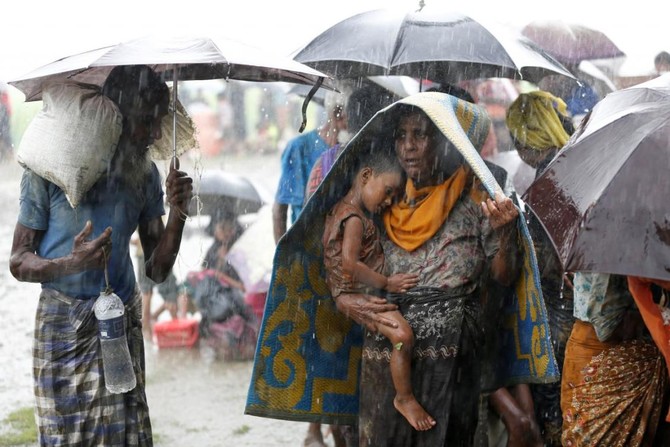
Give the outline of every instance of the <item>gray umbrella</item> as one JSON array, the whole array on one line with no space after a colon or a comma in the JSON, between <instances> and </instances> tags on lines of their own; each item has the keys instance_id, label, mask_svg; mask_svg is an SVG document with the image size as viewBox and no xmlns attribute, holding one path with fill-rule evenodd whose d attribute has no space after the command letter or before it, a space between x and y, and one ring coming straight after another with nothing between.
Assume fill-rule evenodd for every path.
<instances>
[{"instance_id":1,"label":"gray umbrella","mask_svg":"<svg viewBox=\"0 0 670 447\"><path fill-rule=\"evenodd\" d=\"M649 82L611 93L596 105L582 127L576 132L543 173L526 191L524 199L541 222L552 240L564 268L569 271L590 271L670 280L670 215L667 204L667 193L670 187L670 73Z\"/></svg>"},{"instance_id":2,"label":"gray umbrella","mask_svg":"<svg viewBox=\"0 0 670 447\"><path fill-rule=\"evenodd\" d=\"M522 79L534 82L549 74L559 74L573 79L572 74L549 54L520 34L499 26L484 24L462 13L426 7L416 12L405 13L393 10L382 9L362 13L343 20L320 34L297 53L294 59L337 78L345 78L380 75L404 75L452 83L467 79L498 77Z\"/></svg>"},{"instance_id":3,"label":"gray umbrella","mask_svg":"<svg viewBox=\"0 0 670 447\"><path fill-rule=\"evenodd\" d=\"M221 215L232 214L236 215L257 212L265 202L256 186L247 177L228 172L216 170L203 171L198 183L196 179L195 190L196 194L191 203L191 215L198 213L212 216L218 219Z\"/></svg>"},{"instance_id":4,"label":"gray umbrella","mask_svg":"<svg viewBox=\"0 0 670 447\"><path fill-rule=\"evenodd\" d=\"M312 95L321 85L331 88L326 75L286 57L276 55L225 37L213 38L207 37L149 36L62 58L8 82L26 95L26 101L40 100L43 88L51 82L69 80L102 86L110 71L116 66L131 65L148 65L167 79L173 79L174 104L177 97L177 80L231 79L253 81L279 81L313 85ZM176 156L176 140L174 146L174 156ZM303 129L306 120L303 112ZM176 114L173 115L176 129ZM309 101L311 94L305 102Z\"/></svg>"}]
</instances>

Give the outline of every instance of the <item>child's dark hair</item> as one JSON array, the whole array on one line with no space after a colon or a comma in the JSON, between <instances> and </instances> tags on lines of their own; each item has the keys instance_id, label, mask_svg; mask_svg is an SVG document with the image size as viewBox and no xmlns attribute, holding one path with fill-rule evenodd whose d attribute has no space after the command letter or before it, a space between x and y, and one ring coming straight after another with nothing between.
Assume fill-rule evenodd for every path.
<instances>
[{"instance_id":1,"label":"child's dark hair","mask_svg":"<svg viewBox=\"0 0 670 447\"><path fill-rule=\"evenodd\" d=\"M357 172L365 167L371 168L376 174L394 172L400 173L404 179L405 173L393 149L393 143L387 138L385 139L375 139L370 145L370 150L363 150L360 154L357 165Z\"/></svg>"}]
</instances>

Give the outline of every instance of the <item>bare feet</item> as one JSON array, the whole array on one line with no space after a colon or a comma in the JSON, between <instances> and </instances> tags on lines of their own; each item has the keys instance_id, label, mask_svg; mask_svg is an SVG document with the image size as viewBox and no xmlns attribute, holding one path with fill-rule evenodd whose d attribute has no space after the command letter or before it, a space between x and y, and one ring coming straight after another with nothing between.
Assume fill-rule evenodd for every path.
<instances>
[{"instance_id":1,"label":"bare feet","mask_svg":"<svg viewBox=\"0 0 670 447\"><path fill-rule=\"evenodd\" d=\"M323 437L321 431L321 423L310 423L309 425L307 434L303 444L304 447L328 447L324 442Z\"/></svg>"},{"instance_id":2,"label":"bare feet","mask_svg":"<svg viewBox=\"0 0 670 447\"><path fill-rule=\"evenodd\" d=\"M437 423L423 408L413 396L402 398L396 396L394 399L394 406L406 419L416 431L425 431L430 429Z\"/></svg>"},{"instance_id":3,"label":"bare feet","mask_svg":"<svg viewBox=\"0 0 670 447\"><path fill-rule=\"evenodd\" d=\"M542 447L544 444L540 432L539 427L533 418L527 417L525 415L517 419L516 423L512 424L508 428L508 447Z\"/></svg>"}]
</instances>

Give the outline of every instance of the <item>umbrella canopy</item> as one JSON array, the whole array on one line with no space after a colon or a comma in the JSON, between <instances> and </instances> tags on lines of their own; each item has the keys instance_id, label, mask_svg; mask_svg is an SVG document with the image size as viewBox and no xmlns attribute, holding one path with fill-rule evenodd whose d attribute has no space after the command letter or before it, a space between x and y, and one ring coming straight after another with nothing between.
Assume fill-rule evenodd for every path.
<instances>
[{"instance_id":1,"label":"umbrella canopy","mask_svg":"<svg viewBox=\"0 0 670 447\"><path fill-rule=\"evenodd\" d=\"M670 211L666 195L670 188L670 78L669 74L655 80L610 94L597 104L584 127L575 134L546 170L527 190L524 198L551 238L565 269L569 271L587 271L670 279Z\"/></svg>"},{"instance_id":2,"label":"umbrella canopy","mask_svg":"<svg viewBox=\"0 0 670 447\"><path fill-rule=\"evenodd\" d=\"M405 75L438 81L454 83L466 79L500 77L524 79L534 82L549 74L559 74L572 78L570 72L527 38L503 27L484 24L462 13L426 7L419 11L409 13L386 9L364 12L341 21L316 37L295 55L295 59L337 78L345 78L380 75Z\"/></svg>"},{"instance_id":3,"label":"umbrella canopy","mask_svg":"<svg viewBox=\"0 0 670 447\"><path fill-rule=\"evenodd\" d=\"M562 63L577 64L583 60L604 59L626 56L609 37L602 32L582 25L566 23L557 20L549 21L534 21L523 27L522 34L530 39Z\"/></svg>"},{"instance_id":4,"label":"umbrella canopy","mask_svg":"<svg viewBox=\"0 0 670 447\"><path fill-rule=\"evenodd\" d=\"M256 81L279 81L312 85L326 78L326 75L286 57L281 57L227 38L155 36L149 36L63 58L32 71L8 83L25 94L27 101L39 100L44 85L50 82L68 79L91 84L102 85L110 71L116 66L146 64L168 79L175 79L173 71L177 67L177 80L229 79Z\"/></svg>"},{"instance_id":5,"label":"umbrella canopy","mask_svg":"<svg viewBox=\"0 0 670 447\"><path fill-rule=\"evenodd\" d=\"M191 204L192 208L191 214L199 213L216 217L222 214L231 213L236 215L257 212L265 202L260 192L252 182L246 177L229 172L214 170L203 171L198 183L196 181L195 190L196 194Z\"/></svg>"}]
</instances>

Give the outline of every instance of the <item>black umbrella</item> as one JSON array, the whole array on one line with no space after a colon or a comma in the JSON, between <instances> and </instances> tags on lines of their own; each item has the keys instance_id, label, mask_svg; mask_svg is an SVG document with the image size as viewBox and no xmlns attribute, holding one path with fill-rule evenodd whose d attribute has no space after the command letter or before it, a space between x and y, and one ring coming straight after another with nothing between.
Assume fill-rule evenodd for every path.
<instances>
[{"instance_id":1,"label":"black umbrella","mask_svg":"<svg viewBox=\"0 0 670 447\"><path fill-rule=\"evenodd\" d=\"M670 279L670 208L667 195L670 188L670 74L643 84L608 94L593 110L584 127L577 132L539 178L526 191L524 199L542 223L552 240L565 269L569 271L588 271Z\"/></svg>"},{"instance_id":2,"label":"black umbrella","mask_svg":"<svg viewBox=\"0 0 670 447\"><path fill-rule=\"evenodd\" d=\"M213 171L204 171L195 186L196 193L191 203L191 216L197 213L211 216L216 219L228 214L236 215L257 212L265 202L255 185L247 177L228 172L211 170Z\"/></svg>"},{"instance_id":3,"label":"black umbrella","mask_svg":"<svg viewBox=\"0 0 670 447\"><path fill-rule=\"evenodd\" d=\"M296 60L337 78L347 78L378 75L406 75L443 82L456 82L466 79L497 77L523 79L535 82L548 74L559 74L572 78L571 73L552 57L524 36L500 26L486 25L462 13L426 7L419 11L407 13L384 9L370 11L353 16L338 23L316 37L295 55Z\"/></svg>"}]
</instances>

